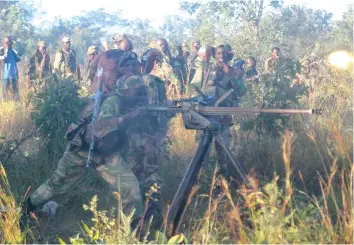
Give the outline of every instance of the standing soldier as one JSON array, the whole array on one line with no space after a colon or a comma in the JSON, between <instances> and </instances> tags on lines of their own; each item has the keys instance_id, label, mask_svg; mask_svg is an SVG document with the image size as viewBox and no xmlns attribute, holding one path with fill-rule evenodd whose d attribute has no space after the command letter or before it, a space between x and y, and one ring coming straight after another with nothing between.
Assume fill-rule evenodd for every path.
<instances>
[{"instance_id":1,"label":"standing soldier","mask_svg":"<svg viewBox=\"0 0 354 245\"><path fill-rule=\"evenodd\" d=\"M82 80L81 79L79 66L77 65L77 61L76 52L72 49L71 48L71 43L70 38L66 37L65 36L62 40L62 44L61 49L59 49L56 53L55 59L54 62L54 72L59 74L63 79L72 79L78 81Z\"/></svg>"},{"instance_id":2,"label":"standing soldier","mask_svg":"<svg viewBox=\"0 0 354 245\"><path fill-rule=\"evenodd\" d=\"M211 46L207 49L203 48L200 49L198 58L203 60L199 69L197 69L194 79L191 83L191 85L198 85L194 87L195 95L202 95L215 96L216 101L231 89L235 91L224 99L218 106L231 107L239 104L240 98L244 93L245 89L243 83L238 79L242 77L243 73L238 74L236 70L227 64L228 59L225 45L220 45L215 48L215 63L210 63ZM222 175L228 176L228 172L227 169L229 160L222 148L222 146L215 142L215 148L217 159L217 164L220 166ZM222 125L222 128L220 132L224 140L225 145L229 146L230 138L230 128L232 124L232 116L222 116L218 118ZM197 140L201 134L198 131Z\"/></svg>"},{"instance_id":3,"label":"standing soldier","mask_svg":"<svg viewBox=\"0 0 354 245\"><path fill-rule=\"evenodd\" d=\"M161 129L164 125L161 124L160 113L150 113L143 118L145 118L144 123L135 126L138 127L130 129L131 136L127 137L131 139L130 148L127 153L127 159L134 159L132 167L140 183L140 187L144 194L144 201L148 206L145 219L148 220L154 214L154 221L159 223L158 219L162 219L161 201L162 203L161 191L162 179L160 169L160 159L162 144L161 140L164 140L165 134L161 135ZM161 105L166 98L164 82L160 79L151 75L143 75L139 74L139 67L140 65L137 59L137 55L133 52L126 52L122 57L119 63L120 70L123 76L117 82L117 88L124 86L124 84L135 80L144 82L148 88L147 95L148 103L154 105ZM141 104L140 106L145 106L145 104Z\"/></svg>"},{"instance_id":4,"label":"standing soldier","mask_svg":"<svg viewBox=\"0 0 354 245\"><path fill-rule=\"evenodd\" d=\"M246 61L246 65L245 82L247 83L258 84L260 80L259 79L258 73L256 67L256 60L253 56L249 56Z\"/></svg>"},{"instance_id":5,"label":"standing soldier","mask_svg":"<svg viewBox=\"0 0 354 245\"><path fill-rule=\"evenodd\" d=\"M37 47L37 49L35 53L30 59L28 65L28 69L27 73L28 77L29 87L33 87L36 91L42 91L47 88L46 87L46 82L45 78L50 75L52 70L50 61L50 57L46 50L47 46L45 42L43 41L39 41Z\"/></svg>"},{"instance_id":6,"label":"standing soldier","mask_svg":"<svg viewBox=\"0 0 354 245\"><path fill-rule=\"evenodd\" d=\"M12 100L19 100L19 96L18 85L19 74L17 66L17 62L21 61L21 58L17 52L17 51L12 48L13 44L12 40L10 36L5 36L2 42L3 46L0 50L0 61L3 67L2 72L3 70L2 79L3 80L2 87L2 94L4 102L7 99L9 94L10 94Z\"/></svg>"},{"instance_id":7,"label":"standing soldier","mask_svg":"<svg viewBox=\"0 0 354 245\"><path fill-rule=\"evenodd\" d=\"M84 82L85 82L87 86L91 86L92 82L93 82L90 78L90 67L92 62L98 54L99 52L98 48L95 46L90 46L87 51L87 62L85 66L85 73Z\"/></svg>"},{"instance_id":8,"label":"standing soldier","mask_svg":"<svg viewBox=\"0 0 354 245\"><path fill-rule=\"evenodd\" d=\"M207 86L207 82L209 78L211 67L210 61L212 54L212 48L209 46L206 47L203 47L199 49L198 53L198 57L195 59L193 69L195 70L193 75L194 76L190 78L191 80L188 90L189 97L193 97L198 96L203 94L203 88L204 90Z\"/></svg>"},{"instance_id":9,"label":"standing soldier","mask_svg":"<svg viewBox=\"0 0 354 245\"><path fill-rule=\"evenodd\" d=\"M163 38L158 38L156 41L156 47L163 55L163 62L170 64L172 58L169 47L167 40Z\"/></svg>"},{"instance_id":10,"label":"standing soldier","mask_svg":"<svg viewBox=\"0 0 354 245\"><path fill-rule=\"evenodd\" d=\"M266 73L270 74L274 74L277 72L281 58L280 57L280 48L276 47L273 47L271 50L271 58L267 59L265 63L265 69Z\"/></svg>"}]
</instances>

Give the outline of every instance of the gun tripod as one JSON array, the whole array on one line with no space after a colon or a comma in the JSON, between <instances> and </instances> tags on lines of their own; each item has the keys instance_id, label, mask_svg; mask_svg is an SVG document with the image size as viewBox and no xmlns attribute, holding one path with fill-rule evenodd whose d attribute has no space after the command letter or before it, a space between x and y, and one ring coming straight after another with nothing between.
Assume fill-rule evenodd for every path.
<instances>
[{"instance_id":1,"label":"gun tripod","mask_svg":"<svg viewBox=\"0 0 354 245\"><path fill-rule=\"evenodd\" d=\"M191 161L182 181L172 203L171 207L168 213L167 222L167 227L169 231L170 235L175 235L177 229L180 224L183 213L189 196L196 179L200 171L202 165L209 152L212 143L214 138L221 145L229 160L229 161L238 172L245 183L247 183L247 176L245 172L240 164L234 156L229 148L224 142L224 140L220 134L220 122L212 122L215 126L211 128L206 128L202 129L203 132L201 137L199 143L196 153Z\"/></svg>"}]
</instances>

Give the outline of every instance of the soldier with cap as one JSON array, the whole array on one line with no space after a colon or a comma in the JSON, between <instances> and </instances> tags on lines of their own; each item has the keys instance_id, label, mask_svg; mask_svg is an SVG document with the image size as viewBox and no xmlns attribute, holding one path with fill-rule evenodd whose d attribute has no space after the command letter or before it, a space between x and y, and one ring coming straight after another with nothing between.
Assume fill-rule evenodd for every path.
<instances>
[{"instance_id":1,"label":"soldier with cap","mask_svg":"<svg viewBox=\"0 0 354 245\"><path fill-rule=\"evenodd\" d=\"M115 43L115 48L124 51L132 51L133 49L133 45L131 41L128 38L126 34L122 34L118 33L112 37L112 39Z\"/></svg>"},{"instance_id":2,"label":"soldier with cap","mask_svg":"<svg viewBox=\"0 0 354 245\"><path fill-rule=\"evenodd\" d=\"M232 88L233 92L221 102L220 101L219 106L230 107L237 105L235 101L239 101L241 96L243 96L245 89L244 84L238 80L239 76L234 68L228 65L228 57L227 50L224 45L216 45L214 57L215 62L211 63L210 58L211 51L207 51L209 50L202 47L199 51L198 61L200 58L205 61L197 71L191 84L196 86L194 88L194 95L201 95L214 96L216 100L220 98ZM217 160L217 164L221 167L221 173L228 177L228 173L227 169L228 163L228 159L220 144L215 141L215 148ZM223 138L226 145L228 145L230 141L230 128L232 124L232 116L223 116L218 118L222 125L220 133ZM198 131L197 140L200 135Z\"/></svg>"},{"instance_id":3,"label":"soldier with cap","mask_svg":"<svg viewBox=\"0 0 354 245\"><path fill-rule=\"evenodd\" d=\"M85 75L84 80L87 86L91 86L92 82L93 82L90 78L90 67L92 62L95 58L98 55L99 51L98 47L94 46L90 46L87 51L87 59L85 67Z\"/></svg>"},{"instance_id":4,"label":"soldier with cap","mask_svg":"<svg viewBox=\"0 0 354 245\"><path fill-rule=\"evenodd\" d=\"M29 213L34 211L39 207L49 201L53 196L64 195L76 184L82 179L86 172L85 168L88 157L89 149L93 132L96 146L92 152L91 167L96 169L99 175L110 184L113 189L117 189L119 185L121 190L116 190L121 194L124 214L129 216L134 208L135 210L133 226L137 224L143 214L143 209L141 195L138 181L131 169L131 166L135 166L131 153L143 143L135 140L138 135L135 130L145 121L146 111L137 109L137 107L148 103L147 96L147 88L142 80L136 79L127 79L119 88L113 87L103 95L103 101L101 104L98 118L94 125L91 121L94 102L92 98L79 116L77 120L69 126L66 137L70 142L64 154L60 160L57 169L51 177L33 192L25 202L22 209L22 219L21 226L25 225ZM131 145L134 143L139 143L139 145ZM146 150L140 153L145 154ZM104 86L107 88L111 86Z\"/></svg>"},{"instance_id":5,"label":"soldier with cap","mask_svg":"<svg viewBox=\"0 0 354 245\"><path fill-rule=\"evenodd\" d=\"M205 47L201 47L198 52L198 56L195 60L194 65L191 69L192 71L190 75L190 80L191 80L188 87L188 93L190 97L193 97L201 95L204 93L203 91L206 87L207 82L210 76L211 66L210 60L212 56L212 49L209 45Z\"/></svg>"},{"instance_id":6,"label":"soldier with cap","mask_svg":"<svg viewBox=\"0 0 354 245\"><path fill-rule=\"evenodd\" d=\"M37 47L36 53L32 55L28 63L27 73L29 85L27 86L32 87L37 91L40 91L46 88L46 83L45 78L50 75L51 75L51 70L52 70L50 61L50 57L46 50L47 46L45 42L43 41L39 41Z\"/></svg>"},{"instance_id":7,"label":"soldier with cap","mask_svg":"<svg viewBox=\"0 0 354 245\"><path fill-rule=\"evenodd\" d=\"M54 72L59 74L62 78L67 79L72 79L77 81L81 81L80 69L77 63L77 61L76 52L72 49L71 48L71 41L69 37L64 37L62 40L61 50L60 48L56 53L53 68L54 68Z\"/></svg>"},{"instance_id":8,"label":"soldier with cap","mask_svg":"<svg viewBox=\"0 0 354 245\"><path fill-rule=\"evenodd\" d=\"M164 119L160 113L149 113L145 118L144 123L140 124L137 128L131 130L132 135L130 145L131 147L127 154L129 159L134 159L135 165L132 167L140 183L140 187L144 194L144 203L147 203L149 207L146 213L145 219L149 220L150 216L153 215L156 223L162 222L157 220L162 218L161 201L162 203L161 191L162 179L160 169L160 164L161 150L166 133L160 130L168 126L163 123ZM142 80L148 89L147 94L148 104L153 105L162 105L166 99L166 93L163 81L157 77L149 74L145 75L140 74L139 64L136 53L132 52L124 53L119 62L119 69L123 76L117 81L117 88L121 87L127 82L131 80ZM152 53L148 53L148 63L156 61L150 57ZM140 105L145 107L145 104Z\"/></svg>"},{"instance_id":9,"label":"soldier with cap","mask_svg":"<svg viewBox=\"0 0 354 245\"><path fill-rule=\"evenodd\" d=\"M11 36L5 36L2 42L3 46L0 50L0 63L2 67L2 92L3 100L6 100L10 94L12 100L13 99L18 100L19 98L18 86L19 74L17 66L17 62L20 62L22 58L14 48L13 50L13 42Z\"/></svg>"}]
</instances>

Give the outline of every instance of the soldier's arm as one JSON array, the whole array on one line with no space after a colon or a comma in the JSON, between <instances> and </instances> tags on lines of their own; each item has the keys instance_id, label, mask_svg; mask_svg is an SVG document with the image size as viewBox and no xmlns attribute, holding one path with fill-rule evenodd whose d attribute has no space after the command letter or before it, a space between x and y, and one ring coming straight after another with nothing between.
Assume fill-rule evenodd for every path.
<instances>
[{"instance_id":1,"label":"soldier's arm","mask_svg":"<svg viewBox=\"0 0 354 245\"><path fill-rule=\"evenodd\" d=\"M143 115L144 111L138 110L124 114L119 113L119 109L118 100L116 96L110 96L102 103L98 119L95 124L95 135L97 138L101 138L111 133L116 132L124 132L131 123L131 121L142 115Z\"/></svg>"}]
</instances>

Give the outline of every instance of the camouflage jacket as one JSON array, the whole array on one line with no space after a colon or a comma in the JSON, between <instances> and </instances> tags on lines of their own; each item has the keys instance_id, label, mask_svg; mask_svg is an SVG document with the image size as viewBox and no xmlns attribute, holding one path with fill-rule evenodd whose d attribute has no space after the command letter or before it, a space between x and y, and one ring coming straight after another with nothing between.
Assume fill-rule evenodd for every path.
<instances>
[{"instance_id":1,"label":"camouflage jacket","mask_svg":"<svg viewBox=\"0 0 354 245\"><path fill-rule=\"evenodd\" d=\"M50 57L46 52L44 56L43 57L42 53L37 50L37 51L30 59L27 66L27 74L30 80L41 79L52 72L51 71Z\"/></svg>"},{"instance_id":2,"label":"camouflage jacket","mask_svg":"<svg viewBox=\"0 0 354 245\"><path fill-rule=\"evenodd\" d=\"M80 75L79 68L77 65L76 54L74 50L70 50L69 52L65 52L65 51L61 49L56 52L56 53L53 67L55 72L58 72L62 77L66 79L71 78L78 80L80 79Z\"/></svg>"}]
</instances>

